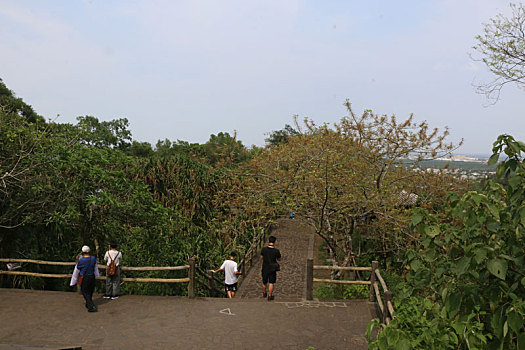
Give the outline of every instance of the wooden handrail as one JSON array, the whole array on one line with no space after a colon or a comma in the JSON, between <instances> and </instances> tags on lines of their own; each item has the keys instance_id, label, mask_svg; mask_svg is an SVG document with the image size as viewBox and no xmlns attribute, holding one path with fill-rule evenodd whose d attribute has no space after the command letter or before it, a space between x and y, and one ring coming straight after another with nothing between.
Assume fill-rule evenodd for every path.
<instances>
[{"instance_id":1,"label":"wooden handrail","mask_svg":"<svg viewBox=\"0 0 525 350\"><path fill-rule=\"evenodd\" d=\"M384 318L385 312L384 306L380 295L379 288L377 282L374 282L373 284L374 292L375 290L376 301L378 305L381 312L382 318Z\"/></svg>"},{"instance_id":2,"label":"wooden handrail","mask_svg":"<svg viewBox=\"0 0 525 350\"><path fill-rule=\"evenodd\" d=\"M334 270L353 271L372 271L372 267L351 267L335 266L319 265L315 265L313 266L314 270Z\"/></svg>"},{"instance_id":3,"label":"wooden handrail","mask_svg":"<svg viewBox=\"0 0 525 350\"><path fill-rule=\"evenodd\" d=\"M306 295L307 300L313 300L313 283L318 282L338 284L359 285L369 285L369 301L377 303L381 316L381 320L387 324L394 318L394 308L392 302L393 293L389 291L385 282L378 268L379 264L377 261L373 261L370 267L352 267L317 265L313 265L313 259L309 258L307 262L306 284L307 288ZM366 281L358 280L350 281L344 280L322 279L314 278L313 275L314 270L324 270L357 271L371 271L370 279ZM382 300L379 286L383 287L384 301Z\"/></svg>"},{"instance_id":4,"label":"wooden handrail","mask_svg":"<svg viewBox=\"0 0 525 350\"><path fill-rule=\"evenodd\" d=\"M38 273L19 271L6 271L0 270L0 274L13 275L20 275L38 277L59 278L71 278L72 274L52 274Z\"/></svg>"},{"instance_id":5,"label":"wooden handrail","mask_svg":"<svg viewBox=\"0 0 525 350\"><path fill-rule=\"evenodd\" d=\"M190 266L188 265L180 265L182 266L177 266L157 267L153 267L155 266L149 267L129 267L125 266L121 267L122 270L127 271L164 271L185 270L190 268ZM105 265L101 266L98 267L101 268L105 269L108 267Z\"/></svg>"},{"instance_id":6,"label":"wooden handrail","mask_svg":"<svg viewBox=\"0 0 525 350\"><path fill-rule=\"evenodd\" d=\"M376 272L375 273L377 277L377 278L381 284L382 287L384 292L387 291L388 291L388 289L385 282L380 273L379 269L378 269L374 271Z\"/></svg>"},{"instance_id":7,"label":"wooden handrail","mask_svg":"<svg viewBox=\"0 0 525 350\"><path fill-rule=\"evenodd\" d=\"M259 233L254 240L246 252L242 256L244 257L239 261L238 265L242 272L242 274L239 278L238 282L240 287L246 275L246 271L250 269L253 265L253 259L257 254L258 250L264 245L264 238L266 237L268 229L272 226L271 225L267 225L262 232ZM250 265L246 266L249 261Z\"/></svg>"},{"instance_id":8,"label":"wooden handrail","mask_svg":"<svg viewBox=\"0 0 525 350\"><path fill-rule=\"evenodd\" d=\"M369 285L372 283L369 281L359 281L361 280L354 281L342 280L322 279L313 278L313 282L331 283L338 284L345 284L364 285Z\"/></svg>"},{"instance_id":9,"label":"wooden handrail","mask_svg":"<svg viewBox=\"0 0 525 350\"><path fill-rule=\"evenodd\" d=\"M24 259L1 258L0 257L0 262L22 262L39 264L50 265L72 266L74 266L77 264L74 262L62 262L44 261L40 260Z\"/></svg>"},{"instance_id":10,"label":"wooden handrail","mask_svg":"<svg viewBox=\"0 0 525 350\"><path fill-rule=\"evenodd\" d=\"M189 269L190 265L182 265L180 266L175 266L159 267L155 266L145 267L134 267L122 266L120 270L129 271L165 271L180 270ZM0 258L0 262L21 262L38 264L45 265L71 266L75 266L77 262L60 262L37 260L25 259ZM107 266L103 264L98 264L99 269L107 269Z\"/></svg>"}]
</instances>

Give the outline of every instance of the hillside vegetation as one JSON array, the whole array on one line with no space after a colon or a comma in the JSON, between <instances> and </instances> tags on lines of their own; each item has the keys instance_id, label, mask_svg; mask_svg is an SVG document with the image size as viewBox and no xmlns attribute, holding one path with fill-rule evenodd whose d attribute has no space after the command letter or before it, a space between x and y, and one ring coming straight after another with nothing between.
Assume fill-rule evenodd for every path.
<instances>
[{"instance_id":1,"label":"hillside vegetation","mask_svg":"<svg viewBox=\"0 0 525 350\"><path fill-rule=\"evenodd\" d=\"M458 147L446 142L447 132L431 128L426 122L416 123L411 116L405 120L374 114L370 109L357 116L346 101L347 115L339 123L318 125L307 119L270 133L265 147L246 148L233 134L221 132L204 144L164 140L155 145L133 140L126 118L100 122L95 116L80 116L75 124L61 124L45 120L0 82L0 257L74 261L82 245L89 244L100 260L110 241L119 241L126 266L182 266L193 256L202 268L215 267L231 251L244 252L256 236L278 217L294 212L296 217L309 224L322 241L331 263L344 266L367 266L376 259L393 283L396 317L387 327L374 320L369 327L369 336L377 326L383 329L376 338L370 338L371 349L450 349L523 348L525 344L525 245L525 166L523 155L525 144L502 134L495 142L489 166L497 166L494 175L479 184L451 173L416 171L422 164L449 154ZM67 281L18 276L1 278L1 287L68 290ZM123 293L185 295L185 285L124 284ZM147 276L165 277L164 272L150 272Z\"/></svg>"}]
</instances>

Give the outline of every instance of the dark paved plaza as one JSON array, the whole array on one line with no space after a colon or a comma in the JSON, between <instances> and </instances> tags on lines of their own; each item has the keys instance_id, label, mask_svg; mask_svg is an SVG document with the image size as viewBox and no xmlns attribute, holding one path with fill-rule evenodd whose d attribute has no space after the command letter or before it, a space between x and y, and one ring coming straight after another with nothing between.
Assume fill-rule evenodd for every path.
<instances>
[{"instance_id":1,"label":"dark paved plaza","mask_svg":"<svg viewBox=\"0 0 525 350\"><path fill-rule=\"evenodd\" d=\"M78 347L85 349L305 349L310 347L317 350L334 349L368 349L364 335L367 323L373 318L374 304L364 301L305 301L306 259L312 256L313 242L313 233L294 220L281 220L278 227L271 233L277 237L276 247L280 249L282 255L281 268L275 288L275 301L270 302L262 298L260 270L260 263L256 264L245 279L235 299L213 298L198 298L126 295L116 300L103 299L101 295L95 295L94 300L98 307L98 313L87 313L82 296L76 292L65 292L0 289L0 350L11 349L54 349Z\"/></svg>"}]
</instances>

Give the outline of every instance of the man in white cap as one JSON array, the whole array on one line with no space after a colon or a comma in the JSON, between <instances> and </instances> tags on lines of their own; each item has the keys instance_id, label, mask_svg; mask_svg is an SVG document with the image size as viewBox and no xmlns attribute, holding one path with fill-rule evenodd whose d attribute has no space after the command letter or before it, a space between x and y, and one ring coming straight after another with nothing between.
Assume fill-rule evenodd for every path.
<instances>
[{"instance_id":1,"label":"man in white cap","mask_svg":"<svg viewBox=\"0 0 525 350\"><path fill-rule=\"evenodd\" d=\"M89 246L82 246L82 256L78 261L76 266L79 272L81 283L81 291L86 303L85 305L89 312L96 312L97 308L93 302L92 297L95 285L95 278L100 276L96 259L94 256L90 256L90 250Z\"/></svg>"}]
</instances>

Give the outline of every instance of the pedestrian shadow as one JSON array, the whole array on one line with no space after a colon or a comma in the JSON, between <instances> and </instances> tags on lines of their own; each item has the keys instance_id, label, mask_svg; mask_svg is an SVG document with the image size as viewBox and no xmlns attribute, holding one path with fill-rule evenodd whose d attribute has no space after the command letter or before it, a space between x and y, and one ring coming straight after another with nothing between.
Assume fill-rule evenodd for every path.
<instances>
[{"instance_id":1,"label":"pedestrian shadow","mask_svg":"<svg viewBox=\"0 0 525 350\"><path fill-rule=\"evenodd\" d=\"M111 299L106 299L101 296L93 300L94 303L97 307L101 305L104 305L111 301Z\"/></svg>"}]
</instances>

